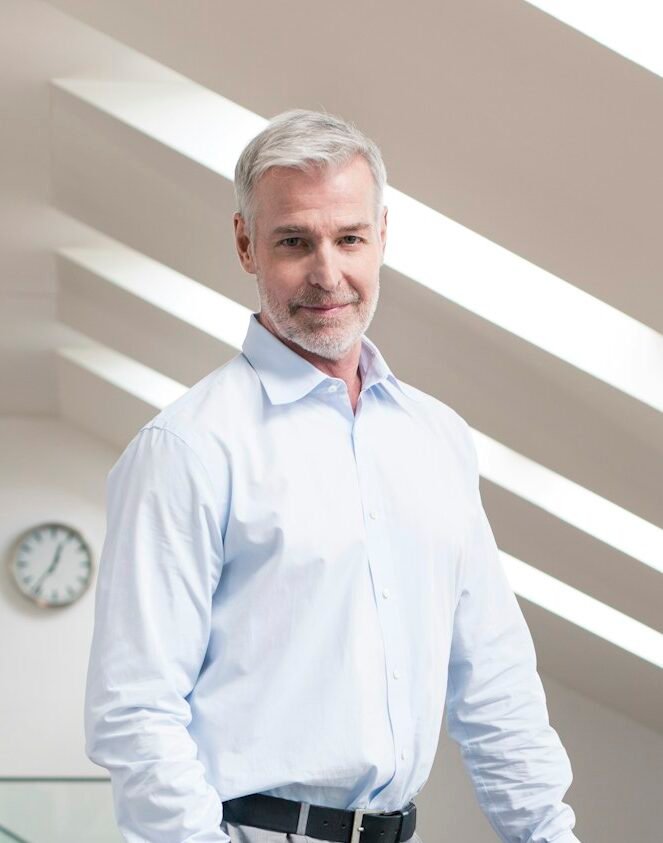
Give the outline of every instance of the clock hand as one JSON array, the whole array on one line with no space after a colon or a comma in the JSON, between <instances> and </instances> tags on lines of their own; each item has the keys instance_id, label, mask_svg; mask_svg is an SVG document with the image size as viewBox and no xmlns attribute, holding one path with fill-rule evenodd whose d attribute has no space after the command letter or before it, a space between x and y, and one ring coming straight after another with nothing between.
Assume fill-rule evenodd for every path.
<instances>
[{"instance_id":1,"label":"clock hand","mask_svg":"<svg viewBox=\"0 0 663 843\"><path fill-rule=\"evenodd\" d=\"M65 544L69 537L67 537L60 543L57 549L53 560L48 567L41 576L36 582L33 586L33 590L40 586L42 581L56 568L60 557L63 545Z\"/></svg>"},{"instance_id":2,"label":"clock hand","mask_svg":"<svg viewBox=\"0 0 663 843\"><path fill-rule=\"evenodd\" d=\"M57 565L62 551L63 545L67 542L69 537L67 537L61 542L56 551L56 553L52 563L50 567L52 571Z\"/></svg>"}]
</instances>

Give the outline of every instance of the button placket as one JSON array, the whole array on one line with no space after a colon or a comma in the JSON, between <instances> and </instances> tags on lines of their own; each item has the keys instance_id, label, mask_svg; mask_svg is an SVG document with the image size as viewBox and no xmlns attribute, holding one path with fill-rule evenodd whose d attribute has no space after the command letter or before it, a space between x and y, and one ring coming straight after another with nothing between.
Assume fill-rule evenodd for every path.
<instances>
[{"instance_id":1,"label":"button placket","mask_svg":"<svg viewBox=\"0 0 663 843\"><path fill-rule=\"evenodd\" d=\"M352 432L357 470L359 474L365 516L368 562L371 569L376 599L376 608L380 616L384 645L384 651L387 682L387 703L393 743L394 775L389 787L397 789L406 769L403 744L407 719L407 690L401 678L401 671L393 665L403 663L404 656L402 645L399 614L393 611L393 605L382 605L387 600L396 598L395 590L383 584L391 581L388 525L382 523L383 516L380 486L372 468L372 459L378 459L378 455L372 453L373 437L364 435L365 415L360 419L355 415Z\"/></svg>"}]
</instances>

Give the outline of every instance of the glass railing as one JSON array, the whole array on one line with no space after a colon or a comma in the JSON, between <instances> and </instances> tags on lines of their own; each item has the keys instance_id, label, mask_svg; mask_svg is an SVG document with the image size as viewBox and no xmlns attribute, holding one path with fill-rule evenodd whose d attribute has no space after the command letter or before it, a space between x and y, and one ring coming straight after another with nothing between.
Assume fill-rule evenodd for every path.
<instances>
[{"instance_id":1,"label":"glass railing","mask_svg":"<svg viewBox=\"0 0 663 843\"><path fill-rule=\"evenodd\" d=\"M23 837L21 837L11 832L0 825L0 843L30 843Z\"/></svg>"},{"instance_id":2,"label":"glass railing","mask_svg":"<svg viewBox=\"0 0 663 843\"><path fill-rule=\"evenodd\" d=\"M25 838L17 836L8 830L0 826L0 843L30 843Z\"/></svg>"},{"instance_id":3,"label":"glass railing","mask_svg":"<svg viewBox=\"0 0 663 843\"><path fill-rule=\"evenodd\" d=\"M0 778L0 843L122 843L122 837L117 829L114 818L110 780L106 778Z\"/></svg>"}]
</instances>

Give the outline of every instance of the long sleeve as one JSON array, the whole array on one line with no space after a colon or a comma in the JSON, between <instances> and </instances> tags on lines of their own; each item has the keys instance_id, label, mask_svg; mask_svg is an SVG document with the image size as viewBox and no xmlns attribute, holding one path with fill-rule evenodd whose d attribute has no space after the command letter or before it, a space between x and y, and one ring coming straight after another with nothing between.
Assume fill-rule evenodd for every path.
<instances>
[{"instance_id":1,"label":"long sleeve","mask_svg":"<svg viewBox=\"0 0 663 843\"><path fill-rule=\"evenodd\" d=\"M480 498L476 452L471 444L473 508L468 530L452 639L446 702L448 735L459 745L464 765L471 779L480 806L499 838L507 843L579 843L574 833L575 813L562 799L573 779L570 761L557 733L550 725L543 686L537 671L535 650L529 629L502 566L495 540Z\"/></svg>"},{"instance_id":2,"label":"long sleeve","mask_svg":"<svg viewBox=\"0 0 663 843\"><path fill-rule=\"evenodd\" d=\"M196 682L208 645L212 598L223 566L223 543L217 514L217 497L207 471L193 450L176 434L163 428L147 427L137 433L107 477L107 531L101 555L95 601L95 621L88 668L84 717L87 756L110 772L116 822L127 843L227 843L228 837L220 827L223 806L219 796L207 781L195 744L187 729L192 713L186 698Z\"/></svg>"}]
</instances>

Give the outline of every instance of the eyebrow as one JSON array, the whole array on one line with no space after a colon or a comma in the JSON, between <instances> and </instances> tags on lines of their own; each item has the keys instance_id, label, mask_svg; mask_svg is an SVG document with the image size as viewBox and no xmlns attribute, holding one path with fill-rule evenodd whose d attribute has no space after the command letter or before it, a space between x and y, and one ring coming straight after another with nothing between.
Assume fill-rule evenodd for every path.
<instances>
[{"instance_id":1,"label":"eyebrow","mask_svg":"<svg viewBox=\"0 0 663 843\"><path fill-rule=\"evenodd\" d=\"M289 236L303 234L312 234L313 230L305 226L289 225L275 227L272 231L272 236L279 235L284 235ZM353 232L366 230L371 228L371 223L365 222L357 222L341 226L337 229L337 233L344 232Z\"/></svg>"}]
</instances>

